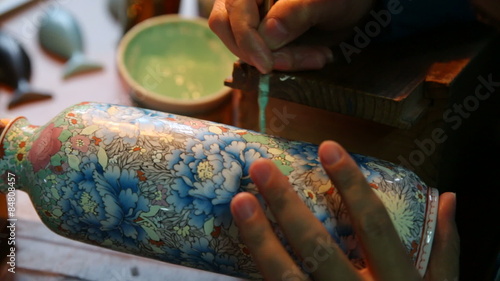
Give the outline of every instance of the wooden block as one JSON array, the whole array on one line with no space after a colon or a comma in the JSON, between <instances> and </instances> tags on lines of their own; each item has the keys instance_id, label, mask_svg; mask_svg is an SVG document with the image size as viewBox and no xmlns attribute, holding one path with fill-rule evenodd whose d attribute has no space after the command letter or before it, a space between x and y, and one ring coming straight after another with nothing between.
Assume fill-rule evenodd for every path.
<instances>
[{"instance_id":1,"label":"wooden block","mask_svg":"<svg viewBox=\"0 0 500 281\"><path fill-rule=\"evenodd\" d=\"M479 82L478 77L484 70L485 63L498 53L498 36L481 26L473 26L469 28L440 33L442 38L432 35L427 40L402 42L392 46L380 46L364 51L350 64L333 64L319 71L296 72L291 73L275 72L270 75L270 101L266 111L266 133L295 140L307 141L318 144L325 139L337 140L350 152L372 156L402 165L416 172L428 185L445 189L450 189L440 185L443 169L453 159L443 159L443 150L452 143L449 137L455 135L445 114L453 102L461 104L467 95L473 94ZM239 116L237 126L259 131L257 95L260 75L253 67L236 62L232 80L225 81L227 85L239 90Z\"/></svg>"},{"instance_id":2,"label":"wooden block","mask_svg":"<svg viewBox=\"0 0 500 281\"><path fill-rule=\"evenodd\" d=\"M270 74L270 97L360 118L403 129L409 129L424 115L435 98L441 98L449 96L450 85L482 51L494 37L494 32L481 26L473 25L451 30L441 30L429 34L394 43L378 44L365 49L349 63L339 61L317 71L283 72L276 71ZM232 80L226 81L226 85L245 92L257 89L260 74L254 67L238 62L234 65ZM337 57L342 56L337 50Z\"/></svg>"}]
</instances>

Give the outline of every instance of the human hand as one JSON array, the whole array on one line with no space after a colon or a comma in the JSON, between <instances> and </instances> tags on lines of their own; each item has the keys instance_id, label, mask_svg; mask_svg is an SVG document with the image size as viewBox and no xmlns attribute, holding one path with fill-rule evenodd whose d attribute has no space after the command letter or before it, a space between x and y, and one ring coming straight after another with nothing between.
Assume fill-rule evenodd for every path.
<instances>
[{"instance_id":1,"label":"human hand","mask_svg":"<svg viewBox=\"0 0 500 281\"><path fill-rule=\"evenodd\" d=\"M495 27L500 31L500 3L496 0L471 0L473 5L476 10L479 20L486 24L491 25Z\"/></svg>"},{"instance_id":2,"label":"human hand","mask_svg":"<svg viewBox=\"0 0 500 281\"><path fill-rule=\"evenodd\" d=\"M256 198L251 193L238 193L231 202L231 210L244 241L250 251L257 266L266 280L288 280L293 277L302 280L382 280L386 281L415 280L455 280L458 276L459 239L454 221L455 197L453 193L445 193L440 197L437 227L432 251L425 279L420 276L405 250L388 214L382 202L371 189L357 165L347 152L336 143L329 141L323 143L319 149L319 155L324 168L333 183L339 191L350 214L352 223L364 251L367 267L361 270L356 270L342 251L332 242L326 252L309 277L305 276L278 240ZM250 174L289 242L298 257L313 257L319 246L318 240L329 239L329 234L320 222L297 195L286 178L271 161L266 159L259 159L250 167Z\"/></svg>"},{"instance_id":3,"label":"human hand","mask_svg":"<svg viewBox=\"0 0 500 281\"><path fill-rule=\"evenodd\" d=\"M231 51L243 61L254 66L262 73L268 73L273 69L287 71L314 69L322 68L326 63L333 61L333 54L329 47L345 39L352 32L352 28L366 15L373 6L374 0L281 0L276 2L262 20L259 11L259 6L264 0L216 0L209 18L209 25Z\"/></svg>"}]
</instances>

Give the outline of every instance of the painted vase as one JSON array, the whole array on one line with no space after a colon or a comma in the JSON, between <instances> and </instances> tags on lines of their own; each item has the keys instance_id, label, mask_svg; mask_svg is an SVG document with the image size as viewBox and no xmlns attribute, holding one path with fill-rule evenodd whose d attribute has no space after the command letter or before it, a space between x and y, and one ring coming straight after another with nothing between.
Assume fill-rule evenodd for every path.
<instances>
[{"instance_id":1,"label":"painted vase","mask_svg":"<svg viewBox=\"0 0 500 281\"><path fill-rule=\"evenodd\" d=\"M202 120L134 107L99 103L81 103L66 109L43 126L32 125L22 116L4 124L1 136L0 159L0 170L3 176L0 191L8 193L10 180L15 176L16 188L28 193L40 218L49 229L65 237L115 250L172 263L242 278L257 279L261 277L239 235L229 209L231 198L240 191L248 191L256 194L267 214L271 213L249 177L249 167L257 158L271 158L286 175L300 197L331 234L332 238L359 269L365 266L362 253L339 195L322 168L317 154L318 145L282 139L260 133ZM373 189L383 201L410 256L421 273L425 272L433 238L437 209L438 194L436 190L428 187L412 172L388 162L365 156L352 154ZM293 252L270 214L269 218L286 248Z\"/></svg>"}]
</instances>

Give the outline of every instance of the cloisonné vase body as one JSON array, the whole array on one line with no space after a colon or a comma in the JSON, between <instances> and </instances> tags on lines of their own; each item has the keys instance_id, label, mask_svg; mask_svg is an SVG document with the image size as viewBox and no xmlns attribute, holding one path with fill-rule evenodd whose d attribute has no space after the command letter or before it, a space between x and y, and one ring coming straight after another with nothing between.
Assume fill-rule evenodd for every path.
<instances>
[{"instance_id":1,"label":"cloisonn\u00e9 vase body","mask_svg":"<svg viewBox=\"0 0 500 281\"><path fill-rule=\"evenodd\" d=\"M81 103L67 109L42 126L31 125L25 118L13 119L2 131L0 152L0 170L3 176L0 191L6 192L9 186L6 180L6 173L15 174L19 188L28 193L42 221L53 231L65 237L111 249L195 268L240 277L254 279L260 277L246 247L241 241L228 207L232 198L239 191L249 191L261 198L249 176L249 167L257 158L271 158L287 177L298 194L356 266L364 267L363 256L352 229L339 195L320 165L316 145L282 139L221 124L134 107L97 103ZM432 240L437 202L436 190L428 187L412 172L390 163L361 155L353 155L374 191L383 201L409 254L421 272L425 271ZM270 220L285 245L283 236L270 215ZM263 208L269 213L265 202L261 199Z\"/></svg>"}]
</instances>

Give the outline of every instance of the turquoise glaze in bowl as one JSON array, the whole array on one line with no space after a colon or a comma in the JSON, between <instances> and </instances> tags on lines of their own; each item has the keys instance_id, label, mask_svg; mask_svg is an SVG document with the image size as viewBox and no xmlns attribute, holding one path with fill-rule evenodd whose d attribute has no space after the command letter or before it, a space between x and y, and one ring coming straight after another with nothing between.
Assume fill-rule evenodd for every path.
<instances>
[{"instance_id":1,"label":"turquoise glaze in bowl","mask_svg":"<svg viewBox=\"0 0 500 281\"><path fill-rule=\"evenodd\" d=\"M141 106L173 113L190 115L211 110L221 103L229 95L231 88L224 86L224 82L231 74L235 57L209 28L207 20L202 18L196 19L182 18L176 15L166 15L148 19L138 24L126 33L120 42L117 57L119 73L124 80L131 88L132 98Z\"/></svg>"}]
</instances>

